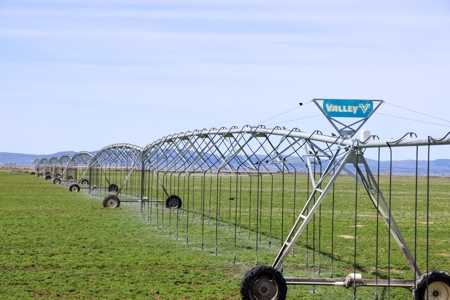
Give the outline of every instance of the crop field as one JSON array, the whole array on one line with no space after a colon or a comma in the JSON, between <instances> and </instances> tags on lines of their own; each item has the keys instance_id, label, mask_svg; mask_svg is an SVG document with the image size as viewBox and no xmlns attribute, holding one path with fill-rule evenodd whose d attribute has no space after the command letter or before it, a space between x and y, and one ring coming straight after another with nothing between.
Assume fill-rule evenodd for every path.
<instances>
[{"instance_id":1,"label":"crop field","mask_svg":"<svg viewBox=\"0 0 450 300\"><path fill-rule=\"evenodd\" d=\"M68 298L89 299L238 299L239 288L238 267L223 261L218 257L191 250L184 245L175 242L160 234L141 219L139 211L125 207L116 210L104 209L97 200L88 197L82 193L71 193L61 187L29 174L9 174L4 171L0 173L0 220L2 229L0 233L0 299L31 299L35 298L54 299Z\"/></svg>"},{"instance_id":2,"label":"crop field","mask_svg":"<svg viewBox=\"0 0 450 300\"><path fill-rule=\"evenodd\" d=\"M4 170L0 175L0 221L2 225L0 261L0 299L29 298L140 299L240 299L239 286L243 274L257 264L271 265L311 191L308 177L304 174L267 174L259 176L185 176L174 174L156 180L151 172L146 179L146 187L140 185L141 172L137 172L124 189L124 196L139 196L140 192L155 202L123 204L117 209L104 209L99 199L106 193L91 192L70 193L67 188L28 174L9 174ZM332 277L343 278L352 272L363 273L363 278L396 279L414 279L414 275L362 186L349 176L340 176L307 229L283 264L285 277ZM448 191L450 178L441 177L399 177L380 176L379 184L406 241L421 270L450 270ZM388 287L360 287L355 290L328 286L288 286L288 299L374 299L376 293L379 299L411 299L411 289ZM162 181L170 194L178 194L183 201L182 209L168 209L163 201L167 197L159 186ZM91 175L91 185L100 180L102 187L111 183L98 178L122 178L127 174L116 171L117 175Z\"/></svg>"}]
</instances>

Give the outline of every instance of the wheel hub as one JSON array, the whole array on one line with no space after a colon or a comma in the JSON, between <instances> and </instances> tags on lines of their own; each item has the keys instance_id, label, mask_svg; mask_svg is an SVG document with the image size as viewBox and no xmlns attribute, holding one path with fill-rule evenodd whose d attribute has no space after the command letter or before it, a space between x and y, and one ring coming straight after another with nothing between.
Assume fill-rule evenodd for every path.
<instances>
[{"instance_id":1,"label":"wheel hub","mask_svg":"<svg viewBox=\"0 0 450 300\"><path fill-rule=\"evenodd\" d=\"M275 299L278 290L276 285L269 277L265 276L261 277L254 283L253 288L253 295L258 299L264 300Z\"/></svg>"},{"instance_id":2,"label":"wheel hub","mask_svg":"<svg viewBox=\"0 0 450 300\"><path fill-rule=\"evenodd\" d=\"M425 293L425 299L442 300L449 300L450 298L450 291L448 287L445 283L438 281L430 283Z\"/></svg>"},{"instance_id":3,"label":"wheel hub","mask_svg":"<svg viewBox=\"0 0 450 300\"><path fill-rule=\"evenodd\" d=\"M115 207L116 205L116 201L113 199L112 199L108 201L108 206L111 207Z\"/></svg>"}]
</instances>

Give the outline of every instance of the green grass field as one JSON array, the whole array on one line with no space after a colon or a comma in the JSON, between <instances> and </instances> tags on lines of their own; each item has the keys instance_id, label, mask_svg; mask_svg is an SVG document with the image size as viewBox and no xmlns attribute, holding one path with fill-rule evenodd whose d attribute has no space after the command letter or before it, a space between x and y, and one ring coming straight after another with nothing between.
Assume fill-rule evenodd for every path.
<instances>
[{"instance_id":1,"label":"green grass field","mask_svg":"<svg viewBox=\"0 0 450 300\"><path fill-rule=\"evenodd\" d=\"M254 239L240 238L237 245L240 252L235 265L226 250L227 240L226 222L222 224L219 238L220 252L216 257L213 243L201 252L197 238L214 239L214 231L199 234L205 227L198 216L177 212L159 210L147 211L145 221L135 205L123 205L118 209L104 209L99 200L84 193L70 193L67 188L28 174L10 174L0 170L0 241L0 299L41 298L117 299L239 299L239 286L243 274L254 266L255 258ZM384 277L411 279L411 272L393 241L390 245L385 227L379 230L379 267L375 270L375 230L377 219L373 206L366 197L355 205L353 195L355 182L343 176L341 185L336 185L334 206L335 224L331 227L331 200L325 202L307 234L309 241L307 246L303 239L294 255L287 257L284 276L306 277L315 276L329 277L331 271L338 277L343 277L352 272L356 245L357 268L365 278ZM394 178L394 188L386 197L391 197L393 213L413 253L417 252L417 260L421 270L428 264L430 269L450 270L449 227L449 215L447 211L448 178L433 178L430 187L433 191L429 221L426 225L425 178L420 179L417 222L414 215L414 200L410 194L416 187L411 177ZM340 287L309 286L288 286L288 299L354 299L354 290ZM275 237L286 234L293 222L292 197L286 197L285 206L286 213L285 224L280 227L280 200L273 208L277 221L272 230L264 220L261 224L262 239L266 239L271 229ZM376 291L381 299L411 299L411 290L402 288L363 288L357 288L356 299L373 299ZM260 263L271 264L278 249L278 244L269 249L260 244ZM245 205L240 209L245 224L257 221L251 207ZM229 214L226 199L220 212L211 212L227 221ZM190 222L188 244L184 240L186 220ZM307 251L311 264L305 264L305 249L314 247L316 251ZM352 238L355 232L354 209L359 213L356 221L357 239ZM388 189L388 178L382 178L382 190ZM429 230L428 258L427 254L425 230ZM262 197L259 202L266 208L268 199ZM191 208L201 208L191 197ZM392 247L389 262L385 253ZM336 257L332 262L329 257L331 250ZM305 196L304 185L298 192ZM268 219L267 211L259 217ZM322 269L320 274L316 271L319 264ZM181 220L180 225L175 225L175 220ZM179 230L179 239L174 233ZM275 190L279 190L275 181Z\"/></svg>"},{"instance_id":2,"label":"green grass field","mask_svg":"<svg viewBox=\"0 0 450 300\"><path fill-rule=\"evenodd\" d=\"M81 193L72 193L41 178L27 174L10 175L3 171L0 175L0 227L0 299L67 298L90 299L238 299L240 268L228 262L224 262L218 257L191 250L185 246L161 235L141 219L139 211L126 207L116 210L104 209L97 200L90 198Z\"/></svg>"}]
</instances>

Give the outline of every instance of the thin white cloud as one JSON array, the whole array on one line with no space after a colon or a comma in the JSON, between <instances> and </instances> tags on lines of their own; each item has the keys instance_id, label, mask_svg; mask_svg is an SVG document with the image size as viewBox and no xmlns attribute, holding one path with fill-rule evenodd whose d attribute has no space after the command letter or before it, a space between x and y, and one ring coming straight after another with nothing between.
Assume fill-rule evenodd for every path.
<instances>
[{"instance_id":1,"label":"thin white cloud","mask_svg":"<svg viewBox=\"0 0 450 300\"><path fill-rule=\"evenodd\" d=\"M102 4L109 5L113 4L118 5L171 5L210 6L249 5L270 5L274 4L278 5L282 5L315 4L319 3L324 4L331 3L335 3L335 0L263 0L25 0L29 3L48 3L71 4ZM349 3L355 3L356 0L341 0L340 4Z\"/></svg>"},{"instance_id":2,"label":"thin white cloud","mask_svg":"<svg viewBox=\"0 0 450 300\"><path fill-rule=\"evenodd\" d=\"M307 11L303 11L297 7L298 11L292 10L285 10L279 9L275 11L257 10L239 10L235 9L219 10L153 10L109 9L81 9L59 10L41 10L5 9L0 11L0 16L8 17L75 18L117 18L166 20L202 20L225 21L235 20L238 21L257 21L290 22L300 23L307 22L323 22L326 24L331 24L335 22L355 23L360 26L364 24L378 24L382 27L398 24L412 26L418 26L437 27L445 24L450 25L450 20L446 14L428 14L420 12L410 12L396 13L385 12L381 19L379 14L375 12L357 10L349 11L334 12L330 9Z\"/></svg>"},{"instance_id":3,"label":"thin white cloud","mask_svg":"<svg viewBox=\"0 0 450 300\"><path fill-rule=\"evenodd\" d=\"M288 47L294 47L302 50L303 56L308 51L310 56L316 50L320 50L319 54L324 54L323 47L327 47L329 53L337 51L336 56L350 49L363 53L367 50L371 53L379 51L387 53L399 47L414 47L401 55L406 57L409 52L427 48L435 55L450 49L450 40L444 40L435 36L426 37L426 44L422 38L420 44L416 44L417 35L407 37L402 30L378 31L338 31L333 34L328 32L270 33L217 33L213 32L203 33L175 31L123 29L87 29L83 30L67 29L25 29L13 28L9 29L0 29L0 37L11 37L21 39L41 39L45 38L59 40L53 47L59 48L62 39L74 44L76 40L91 41L91 46L96 45L100 46L104 43L113 43L117 40L126 41L130 44L139 43L139 44L157 42L160 50L171 45L164 46L164 43L174 43L180 45L177 47L194 47L217 45L226 44L228 49L232 53L243 50L244 45L251 48L258 44L271 45L280 49L287 48L291 58L295 53ZM217 53L208 53L217 56L227 55L226 51L221 51ZM197 50L201 53L210 51L202 48ZM258 49L259 53L270 50L266 49ZM39 40L43 44L46 40ZM164 52L157 54L164 56ZM189 43L184 46L183 43Z\"/></svg>"},{"instance_id":4,"label":"thin white cloud","mask_svg":"<svg viewBox=\"0 0 450 300\"><path fill-rule=\"evenodd\" d=\"M137 38L151 40L197 41L212 42L241 42L256 43L260 42L283 43L306 43L325 44L339 41L339 36L331 36L323 34L323 39L317 42L317 37L322 35L321 33L313 35L305 33L306 34L252 33L223 33L219 34L213 33L199 33L175 31L159 31L119 30L80 30L40 29L0 29L0 36L19 37L34 37L65 38L70 39L74 38L85 39L107 39L114 38L133 39Z\"/></svg>"}]
</instances>

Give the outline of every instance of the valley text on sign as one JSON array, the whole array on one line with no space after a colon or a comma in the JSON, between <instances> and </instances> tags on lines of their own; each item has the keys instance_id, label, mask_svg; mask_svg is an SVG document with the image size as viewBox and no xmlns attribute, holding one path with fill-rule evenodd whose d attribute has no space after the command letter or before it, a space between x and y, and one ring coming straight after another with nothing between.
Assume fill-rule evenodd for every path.
<instances>
[{"instance_id":1,"label":"valley text on sign","mask_svg":"<svg viewBox=\"0 0 450 300\"><path fill-rule=\"evenodd\" d=\"M361 118L365 118L369 116L373 109L373 101L369 100L347 100L329 99L325 99L323 103L323 109L329 117L346 117Z\"/></svg>"}]
</instances>

